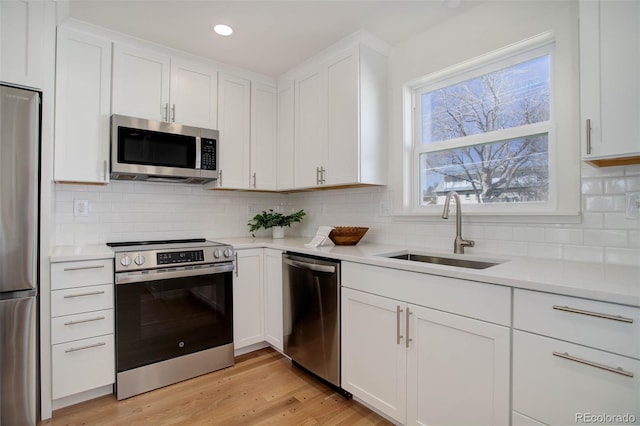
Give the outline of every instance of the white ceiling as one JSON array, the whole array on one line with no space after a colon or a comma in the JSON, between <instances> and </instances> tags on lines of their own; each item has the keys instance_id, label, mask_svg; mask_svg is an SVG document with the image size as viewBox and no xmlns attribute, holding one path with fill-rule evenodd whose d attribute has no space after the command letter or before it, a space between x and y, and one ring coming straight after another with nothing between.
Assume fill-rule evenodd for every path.
<instances>
[{"instance_id":1,"label":"white ceiling","mask_svg":"<svg viewBox=\"0 0 640 426\"><path fill-rule=\"evenodd\" d=\"M70 5L71 17L245 69L271 76L278 76L344 37L362 29L393 45L476 5L481 0L416 0L412 1L394 0L375 1L367 0L341 0L237 1L188 1L184 0L164 1L147 0L129 1L71 0ZM212 24L224 23L234 27L234 35L222 38L211 31ZM446 5L461 5L452 9Z\"/></svg>"}]
</instances>

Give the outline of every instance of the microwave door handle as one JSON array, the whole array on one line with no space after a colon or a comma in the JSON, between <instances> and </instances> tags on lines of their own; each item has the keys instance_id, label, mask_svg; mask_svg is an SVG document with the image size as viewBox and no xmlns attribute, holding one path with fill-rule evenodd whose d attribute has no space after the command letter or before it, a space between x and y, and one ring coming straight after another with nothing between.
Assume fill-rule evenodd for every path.
<instances>
[{"instance_id":1,"label":"microwave door handle","mask_svg":"<svg viewBox=\"0 0 640 426\"><path fill-rule=\"evenodd\" d=\"M195 137L196 152L195 163L195 169L199 170L202 168L201 165L202 159L201 154L202 144L201 137ZM174 107L175 109L175 105L174 103Z\"/></svg>"}]
</instances>

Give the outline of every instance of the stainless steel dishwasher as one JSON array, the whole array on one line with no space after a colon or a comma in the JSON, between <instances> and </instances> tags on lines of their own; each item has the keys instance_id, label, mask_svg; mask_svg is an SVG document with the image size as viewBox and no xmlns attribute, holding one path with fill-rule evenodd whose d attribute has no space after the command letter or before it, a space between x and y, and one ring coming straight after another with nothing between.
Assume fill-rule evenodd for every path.
<instances>
[{"instance_id":1,"label":"stainless steel dishwasher","mask_svg":"<svg viewBox=\"0 0 640 426\"><path fill-rule=\"evenodd\" d=\"M293 363L323 380L346 397L352 396L340 387L341 366L340 361L340 261L286 252L283 256L283 304L284 352L291 358Z\"/></svg>"}]
</instances>

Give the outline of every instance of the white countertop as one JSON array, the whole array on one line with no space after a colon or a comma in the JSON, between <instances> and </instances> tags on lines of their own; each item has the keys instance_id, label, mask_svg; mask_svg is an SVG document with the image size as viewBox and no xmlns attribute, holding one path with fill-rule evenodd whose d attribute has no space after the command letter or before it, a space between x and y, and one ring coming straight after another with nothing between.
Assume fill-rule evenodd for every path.
<instances>
[{"instance_id":1,"label":"white countertop","mask_svg":"<svg viewBox=\"0 0 640 426\"><path fill-rule=\"evenodd\" d=\"M324 246L317 248L308 248L303 245L309 242L311 238L286 238L282 239L260 238L210 238L210 240L230 244L237 249L260 248L264 247L321 256L359 263L431 274L520 288L586 298L640 307L640 267L544 259L507 257L501 255L495 256L457 255L422 249L411 250L417 253L427 253L476 260L494 260L505 261L500 264L486 269L480 270L386 258L379 255L399 252L410 247L362 242L355 246L335 246L329 242ZM105 245L87 245L83 246L57 246L51 254L51 262L75 261L114 258L114 253Z\"/></svg>"},{"instance_id":2,"label":"white countertop","mask_svg":"<svg viewBox=\"0 0 640 426\"><path fill-rule=\"evenodd\" d=\"M458 255L431 250L419 249L411 250L417 253L424 253L478 260L497 260L505 262L486 269L480 270L386 258L379 255L403 251L412 247L377 244L362 242L355 246L335 246L331 244L317 248L308 248L303 245L309 242L310 238L288 238L282 239L256 238L229 238L215 240L233 245L237 249L266 247L339 259L354 262L444 276L520 288L586 298L640 307L640 267L545 259L508 257L501 255L492 256Z\"/></svg>"},{"instance_id":3,"label":"white countertop","mask_svg":"<svg viewBox=\"0 0 640 426\"><path fill-rule=\"evenodd\" d=\"M97 244L95 245L81 245L77 246L73 245L56 246L52 252L50 260L52 263L89 260L104 259L114 258L114 252L105 244Z\"/></svg>"}]
</instances>

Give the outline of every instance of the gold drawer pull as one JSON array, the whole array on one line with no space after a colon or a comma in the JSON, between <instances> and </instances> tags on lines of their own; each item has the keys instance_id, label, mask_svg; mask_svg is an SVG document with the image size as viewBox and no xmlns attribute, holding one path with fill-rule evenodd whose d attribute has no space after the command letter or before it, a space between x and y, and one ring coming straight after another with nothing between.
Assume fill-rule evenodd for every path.
<instances>
[{"instance_id":1,"label":"gold drawer pull","mask_svg":"<svg viewBox=\"0 0 640 426\"><path fill-rule=\"evenodd\" d=\"M78 294L69 294L64 296L65 299L69 298L73 298L87 296L94 295L103 294L106 292L104 291L95 291L93 292L84 293Z\"/></svg>"},{"instance_id":2,"label":"gold drawer pull","mask_svg":"<svg viewBox=\"0 0 640 426\"><path fill-rule=\"evenodd\" d=\"M105 265L91 265L93 266L74 267L63 268L65 269L63 270L67 272L70 271L90 270L92 269L101 269L105 267Z\"/></svg>"},{"instance_id":3,"label":"gold drawer pull","mask_svg":"<svg viewBox=\"0 0 640 426\"><path fill-rule=\"evenodd\" d=\"M71 321L65 322L64 325L66 326L84 323L102 320L106 319L105 318L104 316L97 316L99 317L85 319L81 320Z\"/></svg>"},{"instance_id":4,"label":"gold drawer pull","mask_svg":"<svg viewBox=\"0 0 640 426\"><path fill-rule=\"evenodd\" d=\"M562 311L567 312L590 316L606 319L627 323L633 323L634 321L633 319L620 316L617 316L579 309L573 308L566 306L553 305L553 309Z\"/></svg>"},{"instance_id":5,"label":"gold drawer pull","mask_svg":"<svg viewBox=\"0 0 640 426\"><path fill-rule=\"evenodd\" d=\"M93 344L76 348L73 348L73 347L66 350L65 349L65 353L68 353L83 350L98 347L106 345L106 343L104 342L100 342Z\"/></svg>"},{"instance_id":6,"label":"gold drawer pull","mask_svg":"<svg viewBox=\"0 0 640 426\"><path fill-rule=\"evenodd\" d=\"M616 368L575 357L566 353L553 352L553 355L561 358L576 362L608 371L628 377L633 378L634 374L630 372L626 371L621 367Z\"/></svg>"}]
</instances>

